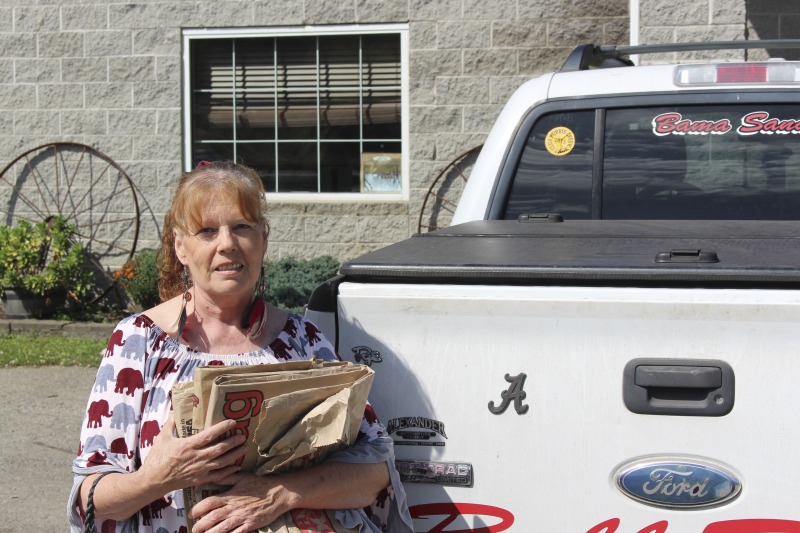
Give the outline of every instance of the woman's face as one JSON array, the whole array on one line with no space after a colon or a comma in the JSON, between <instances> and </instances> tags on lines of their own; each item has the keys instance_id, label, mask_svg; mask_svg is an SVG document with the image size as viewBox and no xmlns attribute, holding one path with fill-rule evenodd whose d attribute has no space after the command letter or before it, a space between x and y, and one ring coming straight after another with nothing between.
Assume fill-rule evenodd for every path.
<instances>
[{"instance_id":1,"label":"woman's face","mask_svg":"<svg viewBox=\"0 0 800 533\"><path fill-rule=\"evenodd\" d=\"M189 268L195 289L202 292L211 300L224 305L223 299L239 296L243 299L251 295L259 277L263 258L267 248L267 231L263 224L248 220L235 202L221 195L210 198L205 206L200 221L200 227L196 229L192 228L188 234L175 233L175 249L179 260Z\"/></svg>"}]
</instances>

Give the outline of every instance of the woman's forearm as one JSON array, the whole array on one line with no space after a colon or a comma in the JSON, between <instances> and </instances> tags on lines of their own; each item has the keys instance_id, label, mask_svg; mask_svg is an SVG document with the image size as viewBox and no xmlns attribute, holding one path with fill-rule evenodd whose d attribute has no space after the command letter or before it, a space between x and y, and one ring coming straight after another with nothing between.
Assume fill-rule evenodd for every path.
<instances>
[{"instance_id":1,"label":"woman's forearm","mask_svg":"<svg viewBox=\"0 0 800 533\"><path fill-rule=\"evenodd\" d=\"M284 476L281 485L290 497L291 508L326 509L353 509L365 507L374 502L380 491L389 486L390 482L389 472L385 463L358 464L328 461L312 468L293 472Z\"/></svg>"},{"instance_id":2,"label":"woman's forearm","mask_svg":"<svg viewBox=\"0 0 800 533\"><path fill-rule=\"evenodd\" d=\"M93 496L93 502L96 520L104 519L124 520L129 518L142 508L163 496L168 490L164 490L143 481L138 471L131 473L114 473L107 475L100 480L95 489ZM100 474L89 475L83 482L80 491L80 500L83 511L87 508L89 492L94 481L98 478Z\"/></svg>"},{"instance_id":3,"label":"woman's forearm","mask_svg":"<svg viewBox=\"0 0 800 533\"><path fill-rule=\"evenodd\" d=\"M252 474L234 474L222 482L234 484L229 491L203 499L192 509L192 516L197 520L193 530L199 532L208 531L223 520L231 527L242 527L247 531L271 524L280 515L293 509L356 509L365 507L374 502L380 491L389 485L390 479L386 463L346 463L329 461L315 467L278 475L256 476Z\"/></svg>"}]
</instances>

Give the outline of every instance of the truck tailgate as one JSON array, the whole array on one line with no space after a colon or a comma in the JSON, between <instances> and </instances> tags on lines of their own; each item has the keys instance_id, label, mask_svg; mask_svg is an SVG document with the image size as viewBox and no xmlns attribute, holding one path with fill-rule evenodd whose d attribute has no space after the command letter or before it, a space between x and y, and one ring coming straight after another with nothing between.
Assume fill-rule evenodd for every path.
<instances>
[{"instance_id":1,"label":"truck tailgate","mask_svg":"<svg viewBox=\"0 0 800 533\"><path fill-rule=\"evenodd\" d=\"M506 531L555 532L778 532L800 532L796 476L800 469L800 455L796 454L798 407L794 393L800 369L800 342L795 329L800 317L800 294L792 291L757 290L419 285L344 283L339 287L339 350L343 357L370 363L377 373L370 399L394 439L418 531ZM713 404L735 403L727 415L636 414L623 402L624 369L632 359L722 360L735 373L735 395L713 396ZM709 474L686 475L676 462L716 467L742 485L739 494L730 501L704 507ZM648 477L628 496L617 487L616 473L645 459L661 466L644 472ZM645 503L632 497L654 491L656 502ZM680 491L691 505L677 506L671 496Z\"/></svg>"},{"instance_id":2,"label":"truck tailgate","mask_svg":"<svg viewBox=\"0 0 800 533\"><path fill-rule=\"evenodd\" d=\"M377 372L370 399L395 442L396 453L418 532L511 531L558 533L800 533L800 506L796 488L800 410L793 394L800 371L800 296L796 223L580 221L558 224L535 224L499 221L464 224L392 245L344 265L336 297L338 352L345 358L370 365Z\"/></svg>"}]
</instances>

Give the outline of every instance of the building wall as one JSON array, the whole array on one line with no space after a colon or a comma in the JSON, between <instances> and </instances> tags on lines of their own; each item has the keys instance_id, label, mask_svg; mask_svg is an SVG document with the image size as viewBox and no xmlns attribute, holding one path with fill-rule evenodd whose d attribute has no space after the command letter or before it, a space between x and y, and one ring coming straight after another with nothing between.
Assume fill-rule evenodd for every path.
<instances>
[{"instance_id":1,"label":"building wall","mask_svg":"<svg viewBox=\"0 0 800 533\"><path fill-rule=\"evenodd\" d=\"M638 40L640 44L678 42L777 39L800 38L800 2L796 0L632 0L639 3L639 31ZM800 49L774 49L769 51L757 50L743 51L701 52L680 56L686 58L697 58L766 59L770 57L781 57L787 59L800 59ZM647 57L646 61L655 61L666 58L674 60L677 56L654 56Z\"/></svg>"},{"instance_id":2,"label":"building wall","mask_svg":"<svg viewBox=\"0 0 800 533\"><path fill-rule=\"evenodd\" d=\"M298 26L304 25L408 22L410 39L410 202L395 203L288 203L270 198L271 257L333 255L343 260L404 238L416 231L420 205L434 176L457 155L482 143L503 103L521 81L560 66L570 50L578 43L626 44L629 39L628 0L571 0L555 3L538 0L191 0L118 2L35 0L2 0L0 14L0 162L7 162L33 146L55 141L88 143L118 162L135 183L141 211L138 249L156 247L160 225L175 181L181 171L181 28L195 27Z\"/></svg>"}]
</instances>

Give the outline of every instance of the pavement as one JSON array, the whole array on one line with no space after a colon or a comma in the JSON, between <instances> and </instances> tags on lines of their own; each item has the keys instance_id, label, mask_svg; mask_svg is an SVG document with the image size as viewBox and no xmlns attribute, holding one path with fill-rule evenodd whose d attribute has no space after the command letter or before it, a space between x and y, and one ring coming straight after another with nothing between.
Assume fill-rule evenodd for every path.
<instances>
[{"instance_id":1,"label":"pavement","mask_svg":"<svg viewBox=\"0 0 800 533\"><path fill-rule=\"evenodd\" d=\"M72 484L71 463L77 452L79 435L88 398L96 372L96 368L76 367L24 367L20 368L0 368L0 477L0 533L59 532L69 531L66 510L66 501Z\"/></svg>"}]
</instances>

